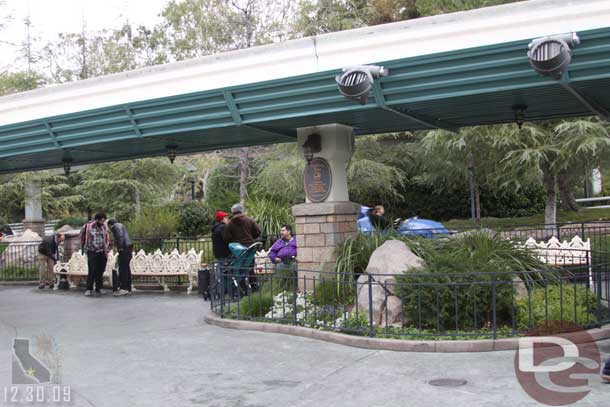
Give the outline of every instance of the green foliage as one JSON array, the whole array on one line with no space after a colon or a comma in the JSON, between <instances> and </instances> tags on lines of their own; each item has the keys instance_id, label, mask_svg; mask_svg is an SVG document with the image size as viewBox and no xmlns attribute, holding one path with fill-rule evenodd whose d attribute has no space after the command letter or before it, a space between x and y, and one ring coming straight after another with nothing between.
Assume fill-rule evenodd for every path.
<instances>
[{"instance_id":1,"label":"green foliage","mask_svg":"<svg viewBox=\"0 0 610 407\"><path fill-rule=\"evenodd\" d=\"M208 188L207 203L208 208L213 212L220 210L227 212L230 212L231 206L240 201L239 192L239 184L237 181L237 174L234 169L226 174L227 169L220 167L215 168L210 177Z\"/></svg>"},{"instance_id":2,"label":"green foliage","mask_svg":"<svg viewBox=\"0 0 610 407\"><path fill-rule=\"evenodd\" d=\"M159 238L175 236L177 231L180 220L180 215L174 207L168 206L166 207L154 207L142 209L140 216L134 218L126 224L131 236L141 238Z\"/></svg>"},{"instance_id":3,"label":"green foliage","mask_svg":"<svg viewBox=\"0 0 610 407\"><path fill-rule=\"evenodd\" d=\"M369 324L368 315L362 312L357 313L353 312L348 315L345 319L341 328L341 332L358 335L363 335L368 332Z\"/></svg>"},{"instance_id":4,"label":"green foliage","mask_svg":"<svg viewBox=\"0 0 610 407\"><path fill-rule=\"evenodd\" d=\"M522 1L524 0L417 0L417 10L421 16L428 16L474 9Z\"/></svg>"},{"instance_id":5,"label":"green foliage","mask_svg":"<svg viewBox=\"0 0 610 407\"><path fill-rule=\"evenodd\" d=\"M69 216L61 219L57 224L55 228L56 229L58 229L65 225L68 225L76 229L81 227L87 222L87 218L86 217L78 216Z\"/></svg>"},{"instance_id":6,"label":"green foliage","mask_svg":"<svg viewBox=\"0 0 610 407\"><path fill-rule=\"evenodd\" d=\"M128 219L137 214L141 207L163 205L169 202L173 190L179 183L184 169L172 164L166 158L149 158L145 159L93 165L82 171L82 181L75 189L85 197L87 205L95 210L103 210L110 216L119 219Z\"/></svg>"},{"instance_id":7,"label":"green foliage","mask_svg":"<svg viewBox=\"0 0 610 407\"><path fill-rule=\"evenodd\" d=\"M42 204L43 214L48 218L61 218L76 210L82 203L83 197L75 192L66 177L61 176L51 175L46 171L33 173L29 172L12 175L0 175L0 217L7 223L19 222L23 219L23 215L25 195L25 186L30 183L35 182L40 184L42 188Z\"/></svg>"},{"instance_id":8,"label":"green foliage","mask_svg":"<svg viewBox=\"0 0 610 407\"><path fill-rule=\"evenodd\" d=\"M273 146L268 153L262 155L254 161L254 165L255 171L252 198L260 198L280 200L288 206L304 202L305 198L303 187L303 174L305 169L306 163L302 156L300 149L296 143L289 143Z\"/></svg>"},{"instance_id":9,"label":"green foliage","mask_svg":"<svg viewBox=\"0 0 610 407\"><path fill-rule=\"evenodd\" d=\"M278 235L282 224L294 225L294 218L291 212L291 207L282 202L271 199L263 198L251 199L246 202L246 213L259 224L264 235Z\"/></svg>"},{"instance_id":10,"label":"green foliage","mask_svg":"<svg viewBox=\"0 0 610 407\"><path fill-rule=\"evenodd\" d=\"M573 285L566 281L562 285L554 284L548 286L546 292L546 300L545 297L545 288L536 288L531 291L529 302L527 297L516 300L516 311L517 329L524 331L534 328L541 327L545 324L545 321L563 321L584 326L597 321L597 297L591 292L587 292L587 288L582 285L578 285L575 290ZM530 313L530 302L531 304L531 322L529 317ZM548 311L548 320L546 317ZM576 302L576 309L574 306Z\"/></svg>"},{"instance_id":11,"label":"green foliage","mask_svg":"<svg viewBox=\"0 0 610 407\"><path fill-rule=\"evenodd\" d=\"M470 232L457 238L430 242L423 239L416 239L408 242L410 248L427 262L425 268L414 272L408 270L406 275L396 278L402 284L399 288L399 296L403 302L406 315L410 315L419 324L419 316L421 311L421 325L426 328L437 328L437 323L441 330L452 329L472 330L484 327L492 318L492 286L496 286L496 309L498 322L510 321L513 287L512 281L514 274L502 274L502 272L529 271L543 270L547 267L527 250L517 247L513 243L498 236L492 238L483 232ZM524 272L521 276L533 286L541 276ZM440 307L437 312L437 300Z\"/></svg>"},{"instance_id":12,"label":"green foliage","mask_svg":"<svg viewBox=\"0 0 610 407\"><path fill-rule=\"evenodd\" d=\"M21 92L38 88L44 85L45 82L43 77L37 73L33 72L7 72L0 74L0 96L2 96L14 93Z\"/></svg>"},{"instance_id":13,"label":"green foliage","mask_svg":"<svg viewBox=\"0 0 610 407\"><path fill-rule=\"evenodd\" d=\"M249 318L264 317L266 313L270 310L274 303L273 295L267 290L262 290L262 291L254 293L248 296L242 297L236 305L231 305L231 309L227 309L226 311L228 315L237 316L239 311L239 316L242 318Z\"/></svg>"},{"instance_id":14,"label":"green foliage","mask_svg":"<svg viewBox=\"0 0 610 407\"><path fill-rule=\"evenodd\" d=\"M2 267L0 267L0 281L23 281L38 280L39 276L37 267L25 267L17 266L5 265ZM3 250L0 250L0 255L1 254ZM3 247L0 245L0 249Z\"/></svg>"},{"instance_id":15,"label":"green foliage","mask_svg":"<svg viewBox=\"0 0 610 407\"><path fill-rule=\"evenodd\" d=\"M209 234L214 220L213 215L209 210L206 205L198 202L193 202L191 203L182 205L178 207L179 213L179 217L178 234L187 237L194 237L203 236Z\"/></svg>"}]
</instances>

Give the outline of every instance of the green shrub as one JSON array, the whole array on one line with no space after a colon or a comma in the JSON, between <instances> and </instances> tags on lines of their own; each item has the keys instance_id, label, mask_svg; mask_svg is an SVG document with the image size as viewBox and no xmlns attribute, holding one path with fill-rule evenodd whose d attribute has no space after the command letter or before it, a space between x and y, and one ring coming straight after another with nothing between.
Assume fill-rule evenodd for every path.
<instances>
[{"instance_id":1,"label":"green shrub","mask_svg":"<svg viewBox=\"0 0 610 407\"><path fill-rule=\"evenodd\" d=\"M264 235L278 235L282 224L294 225L294 218L291 212L291 206L277 200L264 198L257 198L246 201L246 213L259 224Z\"/></svg>"},{"instance_id":2,"label":"green shrub","mask_svg":"<svg viewBox=\"0 0 610 407\"><path fill-rule=\"evenodd\" d=\"M197 202L183 205L178 208L179 212L179 220L178 231L179 235L187 237L195 237L208 235L214 222L213 214L209 210L204 204Z\"/></svg>"},{"instance_id":3,"label":"green shrub","mask_svg":"<svg viewBox=\"0 0 610 407\"><path fill-rule=\"evenodd\" d=\"M33 267L7 266L6 265L0 268L0 281L7 281L30 280L38 280L39 276L37 268Z\"/></svg>"},{"instance_id":4,"label":"green shrub","mask_svg":"<svg viewBox=\"0 0 610 407\"><path fill-rule=\"evenodd\" d=\"M139 238L144 238L151 239L175 236L176 234L180 219L178 211L174 207L168 206L166 207L156 207L143 209L140 216L134 218L128 222L126 226L129 231L131 236Z\"/></svg>"},{"instance_id":5,"label":"green shrub","mask_svg":"<svg viewBox=\"0 0 610 407\"><path fill-rule=\"evenodd\" d=\"M541 287L532 290L529 301L527 297L516 300L516 325L518 330L525 331L534 328L543 326L546 320L547 310L548 308L548 321L563 321L583 326L593 323L597 321L597 297L584 286L580 285L576 287L576 313L574 306L575 302L574 295L575 293L574 286L568 282L561 285L552 284L547 287L547 296L545 302L545 288ZM530 319L530 303L531 305L531 322Z\"/></svg>"},{"instance_id":6,"label":"green shrub","mask_svg":"<svg viewBox=\"0 0 610 407\"><path fill-rule=\"evenodd\" d=\"M273 305L273 296L268 292L258 292L242 298L241 299L238 304L240 316L245 317L264 317Z\"/></svg>"},{"instance_id":7,"label":"green shrub","mask_svg":"<svg viewBox=\"0 0 610 407\"><path fill-rule=\"evenodd\" d=\"M498 237L491 237L482 232L471 232L459 237L445 240L429 241L419 238L407 242L411 249L427 263L425 268L397 278L399 285L398 294L402 301L405 314L413 320L415 325L430 328L465 330L479 329L489 324L493 320L492 305L493 285L496 289L496 320L498 324L511 322L511 316L514 285L512 281L514 274L501 272L542 270L547 267L528 251L514 246L512 242ZM531 286L536 284L536 273L527 274L527 283Z\"/></svg>"},{"instance_id":8,"label":"green shrub","mask_svg":"<svg viewBox=\"0 0 610 407\"><path fill-rule=\"evenodd\" d=\"M75 229L79 229L80 228L87 222L87 218L82 216L69 216L60 220L57 224L55 228L56 229L58 229L65 225L68 225Z\"/></svg>"}]
</instances>

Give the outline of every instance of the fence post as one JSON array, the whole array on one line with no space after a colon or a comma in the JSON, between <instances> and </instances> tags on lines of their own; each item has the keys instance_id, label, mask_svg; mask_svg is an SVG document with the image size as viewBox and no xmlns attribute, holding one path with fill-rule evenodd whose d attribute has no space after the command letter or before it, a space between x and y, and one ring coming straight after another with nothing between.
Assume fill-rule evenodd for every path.
<instances>
[{"instance_id":1,"label":"fence post","mask_svg":"<svg viewBox=\"0 0 610 407\"><path fill-rule=\"evenodd\" d=\"M492 274L492 322L493 340L497 339L497 328L496 301L497 297L496 288L496 274L494 271Z\"/></svg>"},{"instance_id":2,"label":"fence post","mask_svg":"<svg viewBox=\"0 0 610 407\"><path fill-rule=\"evenodd\" d=\"M293 290L292 288L293 300L293 325L297 326L297 293L298 295L297 288L298 282L296 278L295 279L295 275L294 271L291 275ZM273 278L273 274L272 273L271 278Z\"/></svg>"},{"instance_id":3,"label":"fence post","mask_svg":"<svg viewBox=\"0 0 610 407\"><path fill-rule=\"evenodd\" d=\"M225 281L225 276L223 276L224 267L222 266L218 267L217 268L218 264L214 264L215 277L220 281L220 292L216 294L218 294L220 301L220 317L223 318L224 316L224 309L225 293L225 289L224 285Z\"/></svg>"},{"instance_id":4,"label":"fence post","mask_svg":"<svg viewBox=\"0 0 610 407\"><path fill-rule=\"evenodd\" d=\"M368 297L369 325L369 336L372 337L374 336L373 312L372 295L372 275L368 274Z\"/></svg>"},{"instance_id":5,"label":"fence post","mask_svg":"<svg viewBox=\"0 0 610 407\"><path fill-rule=\"evenodd\" d=\"M560 226L559 224L556 224L557 239L561 241Z\"/></svg>"},{"instance_id":6,"label":"fence post","mask_svg":"<svg viewBox=\"0 0 610 407\"><path fill-rule=\"evenodd\" d=\"M581 237L583 241L587 240L585 238L585 226L584 222L581 222Z\"/></svg>"},{"instance_id":7,"label":"fence post","mask_svg":"<svg viewBox=\"0 0 610 407\"><path fill-rule=\"evenodd\" d=\"M176 244L178 252L181 252L180 247L180 237L177 237L176 240Z\"/></svg>"},{"instance_id":8,"label":"fence post","mask_svg":"<svg viewBox=\"0 0 610 407\"><path fill-rule=\"evenodd\" d=\"M589 265L589 259L592 258L591 251L587 255L587 270L591 275L591 277L595 286L597 298L597 308L596 312L598 323L598 327L602 327L602 312L601 305L602 289L601 285L602 281L600 274L602 273L596 271L590 263Z\"/></svg>"}]
</instances>

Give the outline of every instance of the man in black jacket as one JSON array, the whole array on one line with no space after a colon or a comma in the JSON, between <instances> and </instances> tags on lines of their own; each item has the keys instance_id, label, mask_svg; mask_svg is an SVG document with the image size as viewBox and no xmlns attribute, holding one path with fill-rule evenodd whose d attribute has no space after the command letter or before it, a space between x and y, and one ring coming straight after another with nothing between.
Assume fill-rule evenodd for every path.
<instances>
[{"instance_id":1,"label":"man in black jacket","mask_svg":"<svg viewBox=\"0 0 610 407\"><path fill-rule=\"evenodd\" d=\"M108 222L109 227L113 235L114 246L119 253L118 259L119 265L119 290L114 292L114 296L119 296L131 294L132 287L130 263L132 257L133 245L128 232L125 226L111 218Z\"/></svg>"},{"instance_id":2,"label":"man in black jacket","mask_svg":"<svg viewBox=\"0 0 610 407\"><path fill-rule=\"evenodd\" d=\"M44 237L38 248L39 274L39 289L44 289L46 283L50 288L54 288L53 268L59 257L59 246L64 240L64 234L60 232L53 235Z\"/></svg>"},{"instance_id":3,"label":"man in black jacket","mask_svg":"<svg viewBox=\"0 0 610 407\"><path fill-rule=\"evenodd\" d=\"M212 235L213 253L216 260L217 269L223 273L224 267L227 262L228 257L230 257L230 252L227 243L223 239L223 233L227 223L228 223L228 214L222 211L217 211L215 215L216 223L212 229Z\"/></svg>"}]
</instances>

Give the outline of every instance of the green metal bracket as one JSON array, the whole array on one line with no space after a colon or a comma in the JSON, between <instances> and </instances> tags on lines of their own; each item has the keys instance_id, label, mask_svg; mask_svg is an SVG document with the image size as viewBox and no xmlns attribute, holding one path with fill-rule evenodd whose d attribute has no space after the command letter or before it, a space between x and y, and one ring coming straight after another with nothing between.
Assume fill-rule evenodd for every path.
<instances>
[{"instance_id":1,"label":"green metal bracket","mask_svg":"<svg viewBox=\"0 0 610 407\"><path fill-rule=\"evenodd\" d=\"M384 93L379 81L374 81L372 87L373 95L375 99L375 103L380 107L385 106L386 103Z\"/></svg>"},{"instance_id":2,"label":"green metal bracket","mask_svg":"<svg viewBox=\"0 0 610 407\"><path fill-rule=\"evenodd\" d=\"M571 81L569 71L565 71L562 77L559 81L560 85L570 93L584 106L594 114L604 121L610 121L610 112L600 105L594 100L581 90L576 87Z\"/></svg>"},{"instance_id":3,"label":"green metal bracket","mask_svg":"<svg viewBox=\"0 0 610 407\"><path fill-rule=\"evenodd\" d=\"M231 92L227 90L223 91L223 95L228 107L231 114L233 120L236 126L240 126L242 123L242 119L238 109Z\"/></svg>"},{"instance_id":4,"label":"green metal bracket","mask_svg":"<svg viewBox=\"0 0 610 407\"><path fill-rule=\"evenodd\" d=\"M60 149L62 148L58 141L57 140L55 135L49 123L45 119L44 124L56 148Z\"/></svg>"},{"instance_id":5,"label":"green metal bracket","mask_svg":"<svg viewBox=\"0 0 610 407\"><path fill-rule=\"evenodd\" d=\"M125 110L131 123L138 138L142 138L144 136L143 135L136 122L133 116L133 114L130 108L126 106Z\"/></svg>"}]
</instances>

